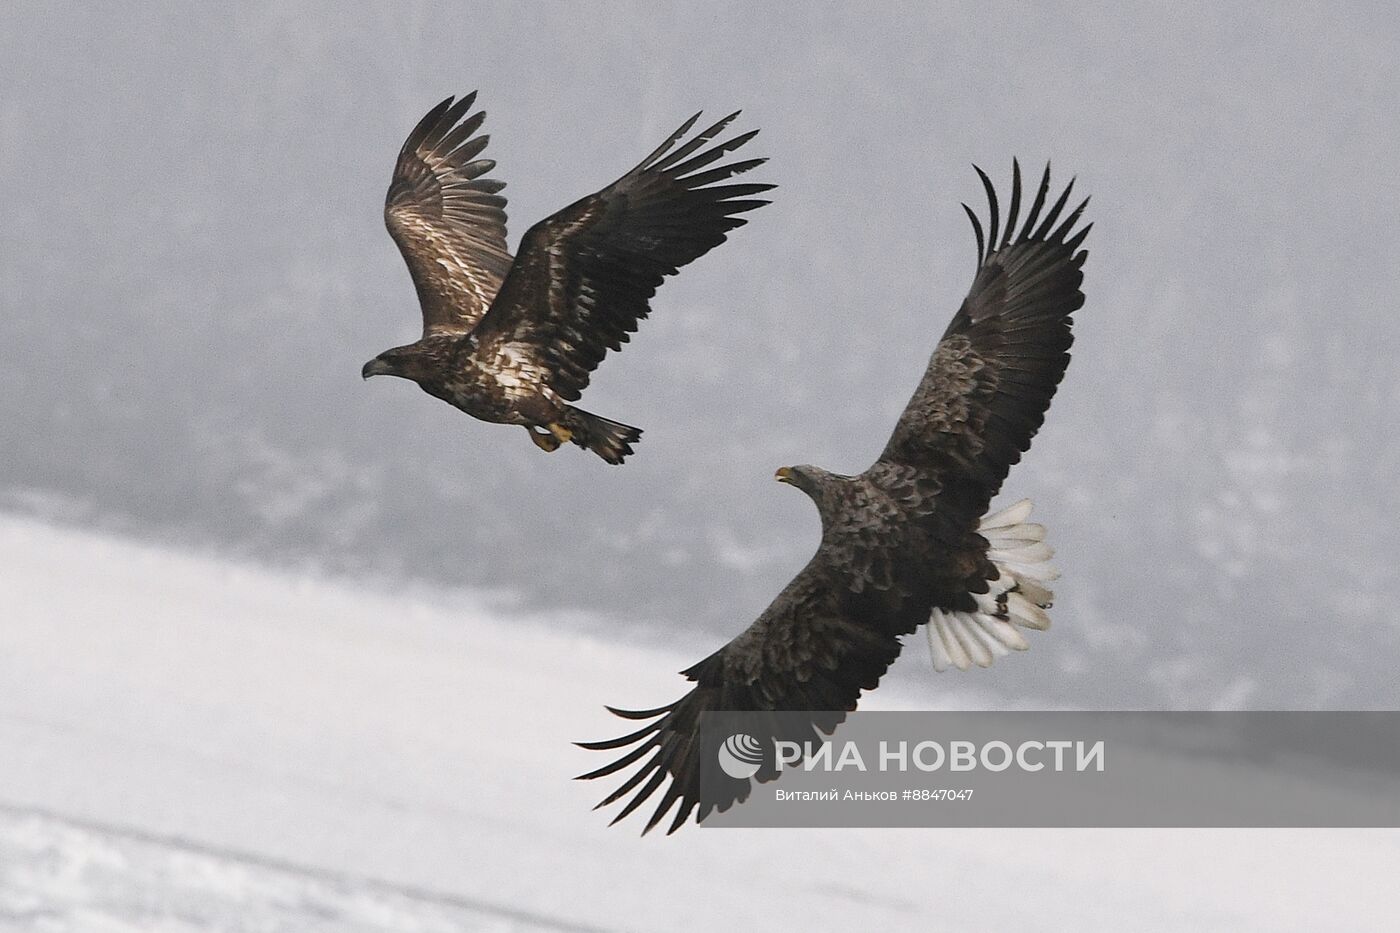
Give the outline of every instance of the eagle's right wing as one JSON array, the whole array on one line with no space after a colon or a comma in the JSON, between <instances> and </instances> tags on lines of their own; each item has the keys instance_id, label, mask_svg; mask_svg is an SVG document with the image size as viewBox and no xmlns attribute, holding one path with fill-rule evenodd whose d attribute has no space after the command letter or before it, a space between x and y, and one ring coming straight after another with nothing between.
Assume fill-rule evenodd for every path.
<instances>
[{"instance_id":1,"label":"eagle's right wing","mask_svg":"<svg viewBox=\"0 0 1400 933\"><path fill-rule=\"evenodd\" d=\"M810 721L773 723L772 734L762 737L802 743L832 732L855 707L862 690L873 689L900 651L899 632L913 629L913 623L854 608L845 580L835 576L820 551L749 628L709 657L682 673L696 685L675 703L647 711L610 710L624 719L654 721L621 738L579 745L594 750L627 749L621 757L579 779L602 778L636 765L630 777L598 805L605 806L633 794L613 822L629 814L669 782L643 832L655 827L679 803L667 832L675 832L694 811L697 821L746 799L753 785L738 779L718 793L701 786L701 755L715 751L701 748L700 714L721 711L811 711ZM773 780L778 774L769 765L756 774L757 781Z\"/></svg>"},{"instance_id":2,"label":"eagle's right wing","mask_svg":"<svg viewBox=\"0 0 1400 933\"><path fill-rule=\"evenodd\" d=\"M740 215L770 202L752 197L774 187L763 183L732 183L730 179L763 163L763 158L724 162L724 157L744 145L757 130L705 147L733 121L735 113L682 142L700 115L692 117L641 163L616 182L537 223L523 236L516 261L477 333L483 356L504 345L529 356L552 390L567 402L577 400L606 352L619 349L650 311L649 301L664 279L723 242L728 232L747 222Z\"/></svg>"},{"instance_id":3,"label":"eagle's right wing","mask_svg":"<svg viewBox=\"0 0 1400 933\"><path fill-rule=\"evenodd\" d=\"M492 159L476 159L490 138L486 135L474 136L486 115L480 111L464 120L475 99L476 91L455 102L451 96L432 109L412 131L402 147L385 203L385 222L406 261L418 293L424 321L424 334L467 334L482 319L513 261L506 247L506 199L497 194L505 183L482 177L496 165Z\"/></svg>"}]
</instances>

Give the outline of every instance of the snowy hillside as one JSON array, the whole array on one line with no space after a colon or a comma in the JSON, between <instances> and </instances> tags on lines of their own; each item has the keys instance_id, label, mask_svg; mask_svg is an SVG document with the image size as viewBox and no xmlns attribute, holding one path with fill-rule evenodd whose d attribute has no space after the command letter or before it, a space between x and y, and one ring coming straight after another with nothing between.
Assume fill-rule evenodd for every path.
<instances>
[{"instance_id":1,"label":"snowy hillside","mask_svg":"<svg viewBox=\"0 0 1400 933\"><path fill-rule=\"evenodd\" d=\"M101 536L5 517L0 531L0 929L51 931L415 931L592 927L610 929L1004 929L1018 925L1155 930L1379 928L1400 906L1392 879L1400 860L1400 836L1393 832L825 831L685 830L673 837L638 838L635 824L612 827L590 808L605 788L568 779L596 761L569 741L614 733L601 703L668 701L690 656L610 645L555 628L548 617L517 617L460 594L399 594L277 575ZM871 706L905 702L881 691Z\"/></svg>"}]
</instances>

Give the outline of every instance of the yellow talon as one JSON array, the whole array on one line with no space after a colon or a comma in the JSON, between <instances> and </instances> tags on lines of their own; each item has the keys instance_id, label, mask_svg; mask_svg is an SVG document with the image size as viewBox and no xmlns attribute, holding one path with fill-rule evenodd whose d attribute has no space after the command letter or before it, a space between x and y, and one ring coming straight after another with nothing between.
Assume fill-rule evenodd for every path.
<instances>
[{"instance_id":1,"label":"yellow talon","mask_svg":"<svg viewBox=\"0 0 1400 933\"><path fill-rule=\"evenodd\" d=\"M537 433L532 429L527 429L533 442L541 449L547 452L553 452L560 447L561 441L552 434L544 433Z\"/></svg>"},{"instance_id":2,"label":"yellow talon","mask_svg":"<svg viewBox=\"0 0 1400 933\"><path fill-rule=\"evenodd\" d=\"M546 427L556 440L556 445L569 442L573 439L573 434L572 430L562 424L554 423L548 423Z\"/></svg>"}]
</instances>

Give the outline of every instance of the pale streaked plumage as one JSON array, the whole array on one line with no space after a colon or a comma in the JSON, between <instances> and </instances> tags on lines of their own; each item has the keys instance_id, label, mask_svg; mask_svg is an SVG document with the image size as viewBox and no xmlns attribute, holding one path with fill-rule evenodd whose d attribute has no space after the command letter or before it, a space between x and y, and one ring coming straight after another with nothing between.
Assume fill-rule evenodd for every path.
<instances>
[{"instance_id":1,"label":"pale streaked plumage","mask_svg":"<svg viewBox=\"0 0 1400 933\"><path fill-rule=\"evenodd\" d=\"M425 391L482 420L525 426L535 444L550 452L569 440L612 463L622 463L642 431L573 407L607 351L619 349L650 311L649 302L663 279L724 241L728 232L746 222L739 215L768 203L751 197L773 186L765 184L717 184L759 165L763 160L719 161L755 136L756 130L704 148L729 125L736 113L682 142L700 115L691 118L650 156L612 185L561 210L528 230L514 261L507 251L504 184L485 177L496 163L479 157L489 137L477 134L485 114L470 114L474 93L458 101L448 98L427 114L411 132L400 153L386 200L385 221L407 264L416 287L423 315L423 337L416 343L387 351L364 366L363 375L394 375L416 381Z\"/></svg>"}]
</instances>

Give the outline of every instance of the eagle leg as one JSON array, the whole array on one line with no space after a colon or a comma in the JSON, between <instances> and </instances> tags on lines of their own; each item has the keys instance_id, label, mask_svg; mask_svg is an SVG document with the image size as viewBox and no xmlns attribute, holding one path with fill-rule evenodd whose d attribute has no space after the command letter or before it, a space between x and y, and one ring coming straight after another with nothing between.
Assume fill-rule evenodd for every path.
<instances>
[{"instance_id":1,"label":"eagle leg","mask_svg":"<svg viewBox=\"0 0 1400 933\"><path fill-rule=\"evenodd\" d=\"M526 427L532 441L541 449L547 452L553 452L561 446L562 441L551 433L537 433L533 427L527 425Z\"/></svg>"},{"instance_id":2,"label":"eagle leg","mask_svg":"<svg viewBox=\"0 0 1400 933\"><path fill-rule=\"evenodd\" d=\"M544 425L556 440L556 445L569 442L573 439L574 434L573 430L561 424L553 422Z\"/></svg>"}]
</instances>

